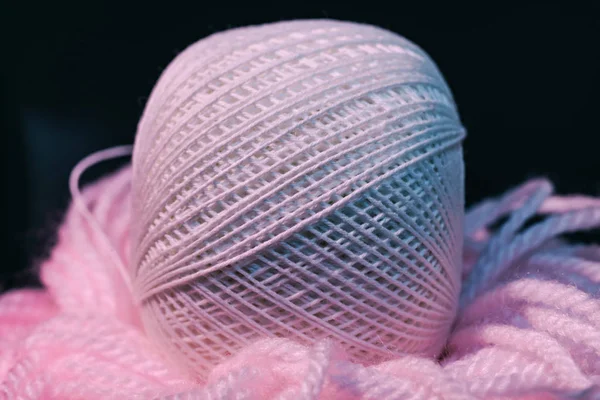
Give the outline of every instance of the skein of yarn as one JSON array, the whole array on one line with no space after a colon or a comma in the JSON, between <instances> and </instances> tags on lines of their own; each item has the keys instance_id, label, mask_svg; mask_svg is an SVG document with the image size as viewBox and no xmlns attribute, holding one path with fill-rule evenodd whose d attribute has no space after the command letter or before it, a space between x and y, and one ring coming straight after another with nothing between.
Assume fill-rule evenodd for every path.
<instances>
[{"instance_id":1,"label":"skein of yarn","mask_svg":"<svg viewBox=\"0 0 600 400\"><path fill-rule=\"evenodd\" d=\"M463 163L460 143L464 135L450 91L432 61L422 50L398 35L372 26L333 21L293 21L232 30L206 38L186 49L167 67L154 89L138 128L133 155L133 197L132 276L147 331L199 379L204 379L211 368L260 338L288 338L307 345L329 338L343 347L352 361L371 364L409 353L433 357L440 353L456 313L460 288L463 206Z\"/></svg>"}]
</instances>

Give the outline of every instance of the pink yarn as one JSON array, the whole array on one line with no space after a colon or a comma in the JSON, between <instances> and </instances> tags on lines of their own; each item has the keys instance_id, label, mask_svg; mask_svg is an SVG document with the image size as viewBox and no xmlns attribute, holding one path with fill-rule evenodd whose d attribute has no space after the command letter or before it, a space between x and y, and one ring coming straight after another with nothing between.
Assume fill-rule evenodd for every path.
<instances>
[{"instance_id":1,"label":"pink yarn","mask_svg":"<svg viewBox=\"0 0 600 400\"><path fill-rule=\"evenodd\" d=\"M147 338L138 319L140 310L134 307L115 264L127 260L131 170L126 168L85 189L82 198L97 226L76 207L71 207L59 232L59 241L50 258L40 267L44 290L16 290L0 296L0 398L9 399L433 399L600 399L600 246L569 245L554 238L561 233L600 226L600 202L594 199L549 197L553 187L545 180L533 181L497 200L490 200L470 210L465 219L464 288L461 308L442 360L406 356L367 368L350 362L340 350L326 340L310 348L285 339L268 339L252 344L213 369L206 383L193 381L167 362L155 345ZM523 223L535 213L551 214L545 220L522 231ZM489 231L487 227L506 214L510 219L496 232Z\"/></svg>"}]
</instances>

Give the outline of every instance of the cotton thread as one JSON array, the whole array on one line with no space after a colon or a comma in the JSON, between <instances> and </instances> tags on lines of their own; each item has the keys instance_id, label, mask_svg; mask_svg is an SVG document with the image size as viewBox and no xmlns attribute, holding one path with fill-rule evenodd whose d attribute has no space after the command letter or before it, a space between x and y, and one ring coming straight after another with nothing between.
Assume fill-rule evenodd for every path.
<instances>
[{"instance_id":1,"label":"cotton thread","mask_svg":"<svg viewBox=\"0 0 600 400\"><path fill-rule=\"evenodd\" d=\"M462 129L451 94L434 64L424 52L391 32L365 25L331 21L295 21L229 31L211 38L184 51L164 73L152 93L137 134L133 158L134 231L132 253L133 280L147 330L199 379L205 379L209 370L246 345L263 338L282 337L310 344L329 337L344 347L353 361L374 363L406 353L434 355L441 351L457 309L460 286L460 258L463 205Z\"/></svg>"}]
</instances>

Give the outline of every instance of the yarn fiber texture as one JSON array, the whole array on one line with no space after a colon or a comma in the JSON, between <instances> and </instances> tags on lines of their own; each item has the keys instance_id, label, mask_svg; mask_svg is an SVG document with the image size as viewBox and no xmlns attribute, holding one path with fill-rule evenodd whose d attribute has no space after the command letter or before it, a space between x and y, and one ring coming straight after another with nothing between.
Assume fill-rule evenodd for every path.
<instances>
[{"instance_id":1,"label":"yarn fiber texture","mask_svg":"<svg viewBox=\"0 0 600 400\"><path fill-rule=\"evenodd\" d=\"M139 125L133 155L133 232L131 268L136 295L142 303L142 318L149 334L201 380L213 367L260 338L287 338L308 346L328 337L342 347L351 361L370 365L408 353L433 357L440 354L456 313L460 288L464 178L461 146L464 135L452 96L436 66L422 50L397 34L372 26L336 21L293 21L227 31L204 39L182 52L164 72L153 91Z\"/></svg>"},{"instance_id":2,"label":"yarn fiber texture","mask_svg":"<svg viewBox=\"0 0 600 400\"><path fill-rule=\"evenodd\" d=\"M462 399L565 399L594 400L600 397L600 245L570 245L556 238L561 233L600 226L600 200L577 197L565 198L550 196L552 186L544 180L533 181L497 199L490 199L466 213L464 232L463 293L474 293L472 300L460 308L442 359L407 354L369 367L351 362L334 341L323 340L309 347L288 339L266 339L250 344L211 370L206 382L198 383L172 365L159 346L148 337L139 321L139 310L126 294L111 249L116 249L122 262L126 263L131 212L131 168L127 168L85 189L82 199L101 230L95 229L75 205L69 210L50 258L41 265L40 275L45 288L17 290L0 295L0 399L88 400L105 399L228 399L401 400ZM547 217L523 229L523 222L536 213ZM496 230L488 228L507 215L509 220ZM486 278L477 284L479 275Z\"/></svg>"}]
</instances>

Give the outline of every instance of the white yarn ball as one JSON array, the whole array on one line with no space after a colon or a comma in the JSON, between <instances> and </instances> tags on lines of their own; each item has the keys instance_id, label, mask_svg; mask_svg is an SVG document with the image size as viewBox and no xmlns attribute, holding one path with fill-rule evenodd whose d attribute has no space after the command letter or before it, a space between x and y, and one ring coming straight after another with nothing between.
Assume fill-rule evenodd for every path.
<instances>
[{"instance_id":1,"label":"white yarn ball","mask_svg":"<svg viewBox=\"0 0 600 400\"><path fill-rule=\"evenodd\" d=\"M306 344L329 337L340 345L353 361L369 364L407 353L434 356L440 353L455 315L460 287L464 178L461 144L464 134L450 91L433 62L421 49L398 35L376 27L344 22L318 20L286 22L231 30L211 36L190 46L167 67L154 89L138 128L133 159L134 181L132 273L146 328L183 365L201 380L212 367L251 342L263 337L287 337Z\"/></svg>"}]
</instances>

